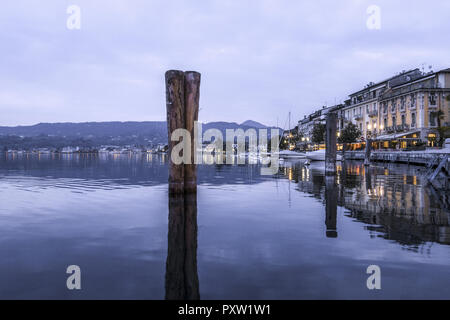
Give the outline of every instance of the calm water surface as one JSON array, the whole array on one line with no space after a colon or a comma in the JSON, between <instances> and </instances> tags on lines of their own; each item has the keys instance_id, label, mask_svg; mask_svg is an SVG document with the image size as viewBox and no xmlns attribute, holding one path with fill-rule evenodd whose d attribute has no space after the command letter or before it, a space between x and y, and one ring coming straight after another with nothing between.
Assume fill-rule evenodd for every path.
<instances>
[{"instance_id":1,"label":"calm water surface","mask_svg":"<svg viewBox=\"0 0 450 320\"><path fill-rule=\"evenodd\" d=\"M336 178L325 178L320 163L305 166L300 162L283 162L277 176L261 176L258 165L228 166L199 166L198 198L169 199L167 191L167 158L155 155L115 156L16 156L0 154L0 298L119 299L158 299L184 297L208 299L359 299L424 298L450 299L450 214L448 208L448 195L439 194L425 186L422 167L376 164L367 169L356 161L340 167ZM82 291L69 291L66 287L66 267L73 264L81 266ZM368 290L366 269L370 264L381 267L381 290Z\"/></svg>"}]
</instances>

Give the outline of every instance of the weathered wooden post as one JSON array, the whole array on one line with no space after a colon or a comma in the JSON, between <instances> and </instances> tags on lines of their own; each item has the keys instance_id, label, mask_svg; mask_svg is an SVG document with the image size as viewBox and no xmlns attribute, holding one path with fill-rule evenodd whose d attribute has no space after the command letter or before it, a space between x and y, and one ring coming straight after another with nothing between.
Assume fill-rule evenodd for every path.
<instances>
[{"instance_id":1,"label":"weathered wooden post","mask_svg":"<svg viewBox=\"0 0 450 320\"><path fill-rule=\"evenodd\" d=\"M195 137L195 129L194 131L195 122L198 121L199 106L201 73L193 71L187 71L185 74L185 127L190 134L191 138L191 160L190 164L184 164L184 187L186 193L195 193L197 190L197 176L196 165L193 160L196 158L197 147L196 142L198 137Z\"/></svg>"},{"instance_id":2,"label":"weathered wooden post","mask_svg":"<svg viewBox=\"0 0 450 320\"><path fill-rule=\"evenodd\" d=\"M196 150L195 123L198 119L200 90L200 73L193 71L186 72L175 70L170 70L166 72L166 93L169 157L169 194L188 193L195 193L197 190L197 184L196 165L194 162ZM190 134L190 143L185 145L187 148L190 144L190 159L189 163L177 164L173 162L172 148L180 141L172 141L171 136L176 129L186 129Z\"/></svg>"},{"instance_id":3,"label":"weathered wooden post","mask_svg":"<svg viewBox=\"0 0 450 320\"><path fill-rule=\"evenodd\" d=\"M326 143L325 166L325 175L334 175L336 172L336 158L337 148L336 143L337 137L336 139L337 129L337 114L333 112L328 112L326 119Z\"/></svg>"},{"instance_id":4,"label":"weathered wooden post","mask_svg":"<svg viewBox=\"0 0 450 320\"><path fill-rule=\"evenodd\" d=\"M345 162L346 160L346 152L345 154L347 147L347 143L345 142L343 142L342 151L342 162Z\"/></svg>"},{"instance_id":5,"label":"weathered wooden post","mask_svg":"<svg viewBox=\"0 0 450 320\"><path fill-rule=\"evenodd\" d=\"M166 95L167 119L169 155L169 194L179 194L184 193L184 165L177 165L172 160L172 149L179 141L172 141L171 138L172 133L177 129L185 129L185 88L184 81L185 77L183 71L174 70L170 70L165 73Z\"/></svg>"},{"instance_id":6,"label":"weathered wooden post","mask_svg":"<svg viewBox=\"0 0 450 320\"><path fill-rule=\"evenodd\" d=\"M197 186L195 156L196 148L195 123L198 119L199 103L200 73L192 71L185 72L176 70L170 70L165 73L169 158L169 215L168 254L166 264L166 299L200 299L197 269L197 209L196 196ZM190 159L186 159L183 154L184 163L175 164L173 160L172 149L180 141L172 141L171 137L173 132L178 129L186 129L190 134L190 144L186 143L185 147L190 146ZM187 138L184 134L183 139Z\"/></svg>"},{"instance_id":7,"label":"weathered wooden post","mask_svg":"<svg viewBox=\"0 0 450 320\"><path fill-rule=\"evenodd\" d=\"M367 139L366 144L365 152L365 156L364 165L366 166L370 165L371 150L372 146L372 139Z\"/></svg>"}]
</instances>

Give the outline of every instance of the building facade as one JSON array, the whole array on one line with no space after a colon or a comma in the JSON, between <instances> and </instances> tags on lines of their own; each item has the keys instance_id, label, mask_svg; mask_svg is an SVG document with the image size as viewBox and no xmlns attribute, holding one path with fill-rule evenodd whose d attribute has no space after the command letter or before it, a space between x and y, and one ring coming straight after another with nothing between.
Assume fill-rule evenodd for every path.
<instances>
[{"instance_id":1,"label":"building facade","mask_svg":"<svg viewBox=\"0 0 450 320\"><path fill-rule=\"evenodd\" d=\"M377 142L376 146L380 148L406 148L420 143L432 147L436 146L440 136L438 127L450 126L450 68L435 72L424 73L417 69L406 71L385 80L375 83L370 83L360 90L349 95L349 99L342 105L322 109L313 113L299 122L299 131L309 138L316 122L324 123L326 112L332 110L338 113L338 135L351 122L361 130L360 143L370 139Z\"/></svg>"}]
</instances>

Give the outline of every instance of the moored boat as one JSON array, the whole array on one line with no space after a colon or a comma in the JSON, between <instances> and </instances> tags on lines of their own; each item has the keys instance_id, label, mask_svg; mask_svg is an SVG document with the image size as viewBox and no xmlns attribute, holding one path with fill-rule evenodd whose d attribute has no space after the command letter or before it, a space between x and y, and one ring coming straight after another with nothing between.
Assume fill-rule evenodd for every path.
<instances>
[{"instance_id":1,"label":"moored boat","mask_svg":"<svg viewBox=\"0 0 450 320\"><path fill-rule=\"evenodd\" d=\"M320 150L309 152L306 153L306 158L310 160L311 161L325 161L325 149L322 149ZM336 159L337 161L341 161L341 155L337 154Z\"/></svg>"}]
</instances>

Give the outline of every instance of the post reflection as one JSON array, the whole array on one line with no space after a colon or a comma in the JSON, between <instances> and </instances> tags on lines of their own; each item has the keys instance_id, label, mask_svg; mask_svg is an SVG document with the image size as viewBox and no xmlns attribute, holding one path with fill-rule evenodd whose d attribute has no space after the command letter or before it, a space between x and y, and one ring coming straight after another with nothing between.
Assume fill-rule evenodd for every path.
<instances>
[{"instance_id":1,"label":"post reflection","mask_svg":"<svg viewBox=\"0 0 450 320\"><path fill-rule=\"evenodd\" d=\"M336 238L338 234L337 231L337 209L338 193L338 189L336 183L336 176L326 176L325 179L326 183L325 190L326 214L325 222L326 226L326 237L332 238Z\"/></svg>"},{"instance_id":2,"label":"post reflection","mask_svg":"<svg viewBox=\"0 0 450 320\"><path fill-rule=\"evenodd\" d=\"M200 299L199 288L199 283L197 269L197 199L195 194L188 194L184 195L169 195L169 216L168 239L168 251L166 265L166 269L165 288L166 292L165 296L166 300L196 300Z\"/></svg>"}]
</instances>

